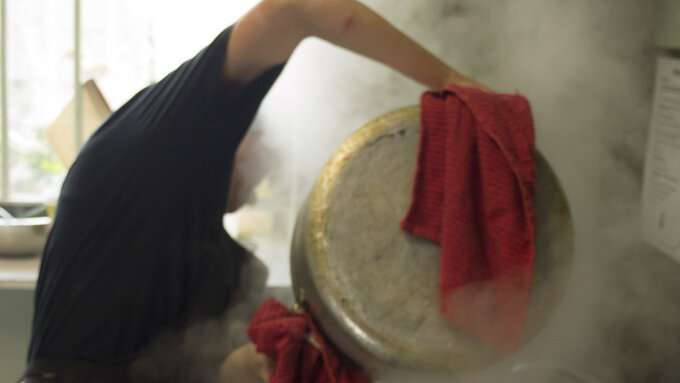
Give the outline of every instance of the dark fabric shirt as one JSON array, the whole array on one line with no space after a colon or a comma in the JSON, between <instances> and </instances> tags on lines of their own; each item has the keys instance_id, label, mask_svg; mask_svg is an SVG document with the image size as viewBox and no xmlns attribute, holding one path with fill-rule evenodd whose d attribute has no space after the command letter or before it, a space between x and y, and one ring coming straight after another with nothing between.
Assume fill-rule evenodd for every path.
<instances>
[{"instance_id":1,"label":"dark fabric shirt","mask_svg":"<svg viewBox=\"0 0 680 383\"><path fill-rule=\"evenodd\" d=\"M159 331L180 327L192 316L218 314L229 305L231 295L238 282L239 266L244 256L242 250L224 231L222 221L235 151L251 122L263 98L281 71L284 64L272 68L248 84L227 83L220 80L230 32L229 27L194 58L186 62L159 82L142 90L104 122L84 146L65 179L58 202L54 225L45 247L35 298L35 311L29 359L81 359L93 361L130 361Z\"/></svg>"}]
</instances>

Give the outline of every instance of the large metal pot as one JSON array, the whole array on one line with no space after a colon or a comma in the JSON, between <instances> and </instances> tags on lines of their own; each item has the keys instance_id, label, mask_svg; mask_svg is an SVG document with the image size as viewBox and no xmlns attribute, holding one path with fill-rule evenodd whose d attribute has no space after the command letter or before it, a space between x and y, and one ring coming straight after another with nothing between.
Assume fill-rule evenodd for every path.
<instances>
[{"instance_id":1,"label":"large metal pot","mask_svg":"<svg viewBox=\"0 0 680 383\"><path fill-rule=\"evenodd\" d=\"M419 127L419 107L415 106L394 111L378 118L355 132L339 147L325 167L299 213L292 245L291 262L292 278L297 299L306 306L330 340L344 354L372 372L397 367L429 371L463 371L488 365L503 357L500 352L472 337L442 317L439 312L438 291L440 250L438 245L409 235L399 229L399 223L409 208L418 147ZM572 222L566 199L557 178L544 158L536 152L535 161L537 170L536 203L537 225L535 271L531 301L523 339L524 344L541 330L560 300L570 268L573 246Z\"/></svg>"}]
</instances>

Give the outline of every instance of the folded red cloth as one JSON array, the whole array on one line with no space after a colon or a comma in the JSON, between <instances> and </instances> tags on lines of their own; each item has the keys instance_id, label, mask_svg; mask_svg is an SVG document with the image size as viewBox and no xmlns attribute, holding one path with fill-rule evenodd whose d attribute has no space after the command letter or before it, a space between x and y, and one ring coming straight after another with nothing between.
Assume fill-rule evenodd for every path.
<instances>
[{"instance_id":1,"label":"folded red cloth","mask_svg":"<svg viewBox=\"0 0 680 383\"><path fill-rule=\"evenodd\" d=\"M412 204L400 226L409 233L439 242L441 246L440 300L442 313L456 324L503 350L510 351L518 347L526 316L533 276L535 223L534 200L535 181L533 121L528 101L523 96L494 94L471 88L449 86L440 92L426 92L421 99L421 124L420 141Z\"/></svg>"},{"instance_id":2,"label":"folded red cloth","mask_svg":"<svg viewBox=\"0 0 680 383\"><path fill-rule=\"evenodd\" d=\"M256 346L258 352L263 353L273 359L276 363L269 382L274 383L370 383L368 376L358 368L341 362L335 352L315 326L309 314L305 313L296 313L275 300L269 298L258 309L250 323L247 331L251 340Z\"/></svg>"}]
</instances>

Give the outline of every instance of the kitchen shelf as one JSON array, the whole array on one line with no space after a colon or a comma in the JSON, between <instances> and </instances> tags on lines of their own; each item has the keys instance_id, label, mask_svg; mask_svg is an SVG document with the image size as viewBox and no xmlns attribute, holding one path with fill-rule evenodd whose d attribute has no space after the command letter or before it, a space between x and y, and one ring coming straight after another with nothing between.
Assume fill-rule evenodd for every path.
<instances>
[{"instance_id":1,"label":"kitchen shelf","mask_svg":"<svg viewBox=\"0 0 680 383\"><path fill-rule=\"evenodd\" d=\"M39 255L31 257L17 258L4 258L0 257L0 289L15 289L30 290L35 289L37 281L41 258Z\"/></svg>"}]
</instances>

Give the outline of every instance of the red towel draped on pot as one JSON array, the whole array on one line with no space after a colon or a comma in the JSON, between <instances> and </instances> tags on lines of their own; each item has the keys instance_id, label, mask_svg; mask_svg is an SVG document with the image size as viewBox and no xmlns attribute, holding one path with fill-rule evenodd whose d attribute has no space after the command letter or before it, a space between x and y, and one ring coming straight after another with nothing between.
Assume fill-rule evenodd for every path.
<instances>
[{"instance_id":1,"label":"red towel draped on pot","mask_svg":"<svg viewBox=\"0 0 680 383\"><path fill-rule=\"evenodd\" d=\"M456 324L504 351L512 351L518 346L526 316L532 282L535 248L534 238L535 232L534 196L535 180L533 123L529 104L523 96L487 93L476 89L450 86L439 92L426 92L421 99L421 125L419 153L411 208L401 224L408 233L439 242L441 246L440 304L442 313Z\"/></svg>"},{"instance_id":2,"label":"red towel draped on pot","mask_svg":"<svg viewBox=\"0 0 680 383\"><path fill-rule=\"evenodd\" d=\"M276 300L267 299L258 309L249 325L248 332L249 337L256 346L258 352L266 354L276 362L275 368L270 379L269 383L370 383L370 379L359 369L342 363L337 357L334 351L315 326L310 316L305 313L296 313L290 310Z\"/></svg>"}]
</instances>

